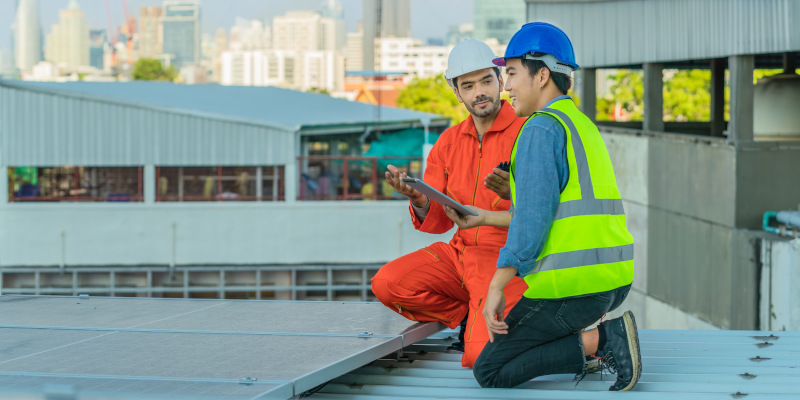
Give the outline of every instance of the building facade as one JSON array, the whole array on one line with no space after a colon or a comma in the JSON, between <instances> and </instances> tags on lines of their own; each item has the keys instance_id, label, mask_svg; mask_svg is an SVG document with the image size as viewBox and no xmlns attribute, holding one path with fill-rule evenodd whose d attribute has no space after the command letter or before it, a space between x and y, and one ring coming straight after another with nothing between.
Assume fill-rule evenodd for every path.
<instances>
[{"instance_id":1,"label":"building facade","mask_svg":"<svg viewBox=\"0 0 800 400\"><path fill-rule=\"evenodd\" d=\"M348 168L346 156L362 154L360 140L367 133L380 130L386 134L412 129L440 132L450 124L446 118L410 110L381 107L382 120L373 120L374 106L319 95L271 87L234 87L215 85L182 85L159 82L96 83L80 82L55 84L0 80L0 168L10 173L0 183L0 291L10 293L63 294L81 293L138 296L216 297L282 299L368 300L369 278L382 263L442 238L415 231L410 223L398 225L397 220L408 217L406 201L324 201L301 198L306 177L327 161L330 170L359 172L369 159L361 157ZM330 190L346 191L348 181L344 175L338 184L331 182ZM323 149L334 156L309 156ZM251 285L265 287L254 294ZM353 200L365 198L360 191Z\"/></svg>"},{"instance_id":2,"label":"building facade","mask_svg":"<svg viewBox=\"0 0 800 400\"><path fill-rule=\"evenodd\" d=\"M108 42L108 38L105 30L90 30L89 35L90 46L89 53L89 65L100 70L104 70L105 66L105 56L107 51L110 47Z\"/></svg>"},{"instance_id":3,"label":"building facade","mask_svg":"<svg viewBox=\"0 0 800 400\"><path fill-rule=\"evenodd\" d=\"M502 44L507 44L513 35L526 21L526 5L525 0L474 0L473 4L474 8L474 38L479 40L496 39Z\"/></svg>"},{"instance_id":4,"label":"building facade","mask_svg":"<svg viewBox=\"0 0 800 400\"><path fill-rule=\"evenodd\" d=\"M77 0L70 0L67 10L61 10L59 22L52 27L51 33L47 35L45 57L46 60L63 66L68 70L76 70L77 68L90 65L89 58L90 49L89 38L89 29L83 11L79 8Z\"/></svg>"},{"instance_id":5,"label":"building facade","mask_svg":"<svg viewBox=\"0 0 800 400\"><path fill-rule=\"evenodd\" d=\"M376 44L375 65L378 71L385 72L401 72L418 77L431 77L445 72L447 68L447 61L451 47L441 46L425 46L417 39L406 37L388 37L377 39Z\"/></svg>"},{"instance_id":6,"label":"building facade","mask_svg":"<svg viewBox=\"0 0 800 400\"><path fill-rule=\"evenodd\" d=\"M315 11L291 11L273 19L272 29L263 25L261 21L238 20L231 34L230 50L222 53L220 60L220 83L227 85L273 85L302 90L316 89L331 92L342 90L344 83L345 58L344 21L339 18L326 17Z\"/></svg>"},{"instance_id":7,"label":"building facade","mask_svg":"<svg viewBox=\"0 0 800 400\"><path fill-rule=\"evenodd\" d=\"M411 37L410 0L372 0L374 1L363 1L363 57L363 70L371 70L375 69L375 47L377 38L388 37Z\"/></svg>"},{"instance_id":8,"label":"building facade","mask_svg":"<svg viewBox=\"0 0 800 400\"><path fill-rule=\"evenodd\" d=\"M39 0L17 0L16 12L13 29L14 33L14 58L16 67L23 73L30 72L34 65L42 60L42 45L41 28L39 20Z\"/></svg>"},{"instance_id":9,"label":"building facade","mask_svg":"<svg viewBox=\"0 0 800 400\"><path fill-rule=\"evenodd\" d=\"M344 83L344 60L338 53L331 51L262 50L250 51L227 51L222 53L221 60L221 84L226 85L264 86L270 85L301 90L325 90L329 92L340 91Z\"/></svg>"},{"instance_id":10,"label":"building facade","mask_svg":"<svg viewBox=\"0 0 800 400\"><path fill-rule=\"evenodd\" d=\"M363 51L363 45L364 35L362 26L359 23L359 28L357 32L348 32L346 35L346 43L345 58L346 62L345 71L360 71L364 70Z\"/></svg>"},{"instance_id":11,"label":"building facade","mask_svg":"<svg viewBox=\"0 0 800 400\"><path fill-rule=\"evenodd\" d=\"M195 64L200 62L201 53L200 5L194 1L164 1L163 6L163 15L161 19L163 39L163 52L170 62L180 68L185 64Z\"/></svg>"},{"instance_id":12,"label":"building facade","mask_svg":"<svg viewBox=\"0 0 800 400\"><path fill-rule=\"evenodd\" d=\"M156 6L148 6L140 8L140 27L138 35L139 53L139 58L156 58L162 53L163 45L163 35L161 18L163 14L163 8Z\"/></svg>"}]
</instances>

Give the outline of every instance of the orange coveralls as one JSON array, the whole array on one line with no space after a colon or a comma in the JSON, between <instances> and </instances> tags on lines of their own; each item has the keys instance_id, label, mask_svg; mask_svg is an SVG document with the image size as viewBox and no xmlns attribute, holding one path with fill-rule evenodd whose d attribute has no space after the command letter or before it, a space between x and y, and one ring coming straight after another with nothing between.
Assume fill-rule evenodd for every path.
<instances>
[{"instance_id":1,"label":"orange coveralls","mask_svg":"<svg viewBox=\"0 0 800 400\"><path fill-rule=\"evenodd\" d=\"M505 244L508 229L483 226L470 229L459 229L448 243L439 242L401 257L383 266L372 280L372 292L385 305L409 319L416 321L440 321L451 328L457 327L468 313L468 319L465 334L465 351L462 357L462 365L471 367L488 340L488 333L482 313L483 302L495 270L500 248ZM490 210L509 210L510 201L501 199L496 193L485 187L484 178L501 162L509 160L512 148L525 118L518 118L509 102L502 101L501 110L490 128L484 135L481 144L471 117L443 132L429 154L424 177L425 182L463 204ZM436 234L448 232L454 225L439 203L431 201L429 211L421 223L409 205L412 220L417 230ZM507 314L528 287L521 278L516 277L505 288Z\"/></svg>"}]
</instances>

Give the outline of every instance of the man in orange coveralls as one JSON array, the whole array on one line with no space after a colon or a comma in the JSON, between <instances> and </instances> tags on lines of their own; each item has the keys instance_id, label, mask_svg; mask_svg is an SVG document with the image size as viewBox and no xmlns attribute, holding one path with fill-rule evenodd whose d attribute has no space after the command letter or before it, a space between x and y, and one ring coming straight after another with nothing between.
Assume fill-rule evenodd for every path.
<instances>
[{"instance_id":1,"label":"man in orange coveralls","mask_svg":"<svg viewBox=\"0 0 800 400\"><path fill-rule=\"evenodd\" d=\"M501 162L508 161L518 133L526 118L517 118L511 104L499 98L504 83L499 70L491 61L496 57L486 43L475 40L465 40L450 52L446 77L458 99L470 113L470 117L442 133L428 155L424 178L426 183L461 203L491 210L509 210L508 173L496 168ZM483 226L470 229L459 229L448 243L439 242L401 257L383 266L372 280L372 291L382 303L407 318L416 321L440 321L452 329L460 325L463 348L462 365L471 367L488 340L488 332L482 315L483 297L494 274L499 251L506 241L507 229ZM435 234L445 233L455 225L440 205L403 183L400 179L406 175L390 165L385 179L400 193L409 198L411 219L417 230ZM505 287L506 313L514 306L527 288L524 281L518 277Z\"/></svg>"}]
</instances>

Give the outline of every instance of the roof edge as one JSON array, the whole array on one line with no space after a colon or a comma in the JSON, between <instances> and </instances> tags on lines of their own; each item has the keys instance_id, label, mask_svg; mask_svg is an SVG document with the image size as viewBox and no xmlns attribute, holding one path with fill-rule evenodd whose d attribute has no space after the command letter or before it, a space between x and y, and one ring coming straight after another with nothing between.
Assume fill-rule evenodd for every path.
<instances>
[{"instance_id":1,"label":"roof edge","mask_svg":"<svg viewBox=\"0 0 800 400\"><path fill-rule=\"evenodd\" d=\"M233 117L229 115L192 110L185 108L165 106L159 106L149 103L127 100L122 100L108 97L57 89L38 87L3 79L0 79L0 87L7 87L13 89L22 90L77 99L121 105L133 107L153 111L164 111L193 117L213 119L229 122L280 130L292 133L298 132L298 127L289 125L276 124L272 124L257 120L239 117Z\"/></svg>"}]
</instances>

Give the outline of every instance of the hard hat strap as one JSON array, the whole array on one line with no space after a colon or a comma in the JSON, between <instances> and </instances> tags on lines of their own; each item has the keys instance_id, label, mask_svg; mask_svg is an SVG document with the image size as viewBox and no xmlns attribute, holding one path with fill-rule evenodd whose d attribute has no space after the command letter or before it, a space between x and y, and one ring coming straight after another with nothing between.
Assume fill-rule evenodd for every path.
<instances>
[{"instance_id":1,"label":"hard hat strap","mask_svg":"<svg viewBox=\"0 0 800 400\"><path fill-rule=\"evenodd\" d=\"M548 54L544 54L537 56L529 53L523 56L524 59L533 60L538 60L544 62L545 64L551 71L561 73L566 75L570 75L573 70L571 66L562 63L558 61L554 55Z\"/></svg>"}]
</instances>

